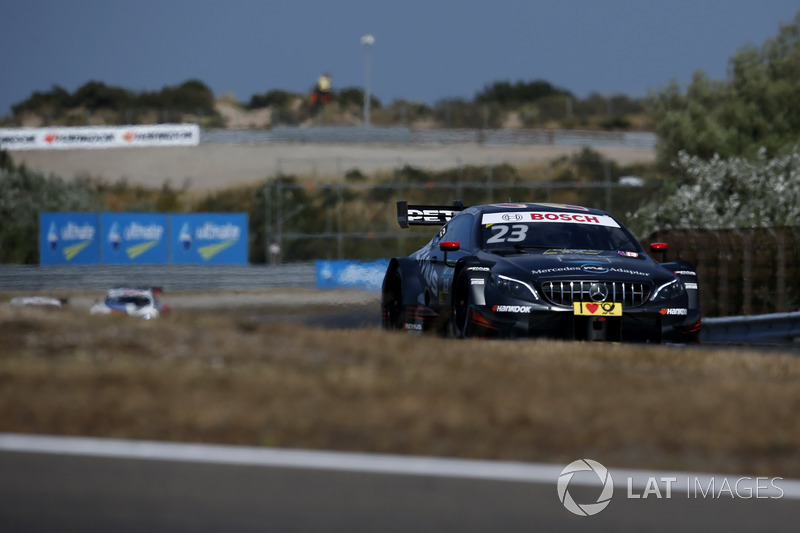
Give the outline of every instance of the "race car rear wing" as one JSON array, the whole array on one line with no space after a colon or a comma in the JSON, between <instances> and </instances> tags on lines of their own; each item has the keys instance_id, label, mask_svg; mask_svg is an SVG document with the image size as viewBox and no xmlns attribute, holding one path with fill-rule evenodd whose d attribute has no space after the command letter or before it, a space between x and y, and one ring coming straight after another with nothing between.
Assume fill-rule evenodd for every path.
<instances>
[{"instance_id":1,"label":"race car rear wing","mask_svg":"<svg viewBox=\"0 0 800 533\"><path fill-rule=\"evenodd\" d=\"M397 201L397 214L398 222L401 228L407 228L412 225L430 225L439 226L443 225L453 217L456 213L466 209L460 200L455 200L452 206L422 205L409 205L407 201Z\"/></svg>"}]
</instances>

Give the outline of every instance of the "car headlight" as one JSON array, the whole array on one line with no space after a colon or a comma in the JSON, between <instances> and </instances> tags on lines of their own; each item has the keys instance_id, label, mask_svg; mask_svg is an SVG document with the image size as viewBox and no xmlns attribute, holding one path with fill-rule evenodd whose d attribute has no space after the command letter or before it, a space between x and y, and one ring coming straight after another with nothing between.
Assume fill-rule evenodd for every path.
<instances>
[{"instance_id":1,"label":"car headlight","mask_svg":"<svg viewBox=\"0 0 800 533\"><path fill-rule=\"evenodd\" d=\"M685 289L682 283L677 279L676 279L658 287L651 298L651 301L656 302L676 298L681 296L685 293Z\"/></svg>"},{"instance_id":2,"label":"car headlight","mask_svg":"<svg viewBox=\"0 0 800 533\"><path fill-rule=\"evenodd\" d=\"M539 300L538 294L532 286L525 282L501 275L493 275L493 284L500 292L517 299L521 299L529 301L535 301Z\"/></svg>"}]
</instances>

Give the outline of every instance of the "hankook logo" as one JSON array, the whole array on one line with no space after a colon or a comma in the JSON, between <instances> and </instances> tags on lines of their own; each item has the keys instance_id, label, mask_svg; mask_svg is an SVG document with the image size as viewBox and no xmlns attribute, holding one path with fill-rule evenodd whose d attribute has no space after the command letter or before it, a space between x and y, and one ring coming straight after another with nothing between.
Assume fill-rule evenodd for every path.
<instances>
[{"instance_id":1,"label":"hankook logo","mask_svg":"<svg viewBox=\"0 0 800 533\"><path fill-rule=\"evenodd\" d=\"M592 283L589 289L589 296L592 301L597 303L601 302L605 302L608 297L608 289L606 285L602 283Z\"/></svg>"}]
</instances>

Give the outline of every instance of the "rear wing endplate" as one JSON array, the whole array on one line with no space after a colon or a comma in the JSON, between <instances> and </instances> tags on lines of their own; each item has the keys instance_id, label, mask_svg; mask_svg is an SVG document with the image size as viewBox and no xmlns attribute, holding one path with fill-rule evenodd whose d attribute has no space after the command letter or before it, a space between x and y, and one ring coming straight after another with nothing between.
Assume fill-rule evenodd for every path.
<instances>
[{"instance_id":1,"label":"rear wing endplate","mask_svg":"<svg viewBox=\"0 0 800 533\"><path fill-rule=\"evenodd\" d=\"M397 215L398 223L401 228L407 228L412 225L430 225L439 226L443 225L447 222L458 212L464 210L464 204L459 200L455 200L452 206L422 205L409 205L407 201L397 201Z\"/></svg>"}]
</instances>

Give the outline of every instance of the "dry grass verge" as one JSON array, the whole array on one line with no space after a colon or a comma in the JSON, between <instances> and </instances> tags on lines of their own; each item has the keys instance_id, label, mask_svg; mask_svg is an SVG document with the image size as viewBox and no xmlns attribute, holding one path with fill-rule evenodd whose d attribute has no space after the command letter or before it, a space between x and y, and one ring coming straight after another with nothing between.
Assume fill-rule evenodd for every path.
<instances>
[{"instance_id":1,"label":"dry grass verge","mask_svg":"<svg viewBox=\"0 0 800 533\"><path fill-rule=\"evenodd\" d=\"M800 478L800 358L785 355L719 351L702 349L530 341L526 342L460 341L384 332L376 329L342 330L311 329L293 324L259 324L239 316L211 317L196 313L172 316L158 321L67 314L58 310L0 308L0 431L362 451L565 463L586 456L612 466L684 469Z\"/></svg>"}]
</instances>

